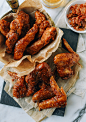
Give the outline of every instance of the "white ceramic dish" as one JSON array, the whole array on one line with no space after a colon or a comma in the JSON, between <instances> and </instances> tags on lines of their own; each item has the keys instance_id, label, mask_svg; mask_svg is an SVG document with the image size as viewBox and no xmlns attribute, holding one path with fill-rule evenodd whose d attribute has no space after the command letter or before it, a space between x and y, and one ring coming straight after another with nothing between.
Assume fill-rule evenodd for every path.
<instances>
[{"instance_id":1,"label":"white ceramic dish","mask_svg":"<svg viewBox=\"0 0 86 122\"><path fill-rule=\"evenodd\" d=\"M65 12L65 21L69 28L73 31L79 33L86 33L86 30L82 31L78 31L73 28L69 23L68 20L67 15L71 6L77 4L81 4L86 3L86 0L77 0L75 1L74 1L67 6Z\"/></svg>"}]
</instances>

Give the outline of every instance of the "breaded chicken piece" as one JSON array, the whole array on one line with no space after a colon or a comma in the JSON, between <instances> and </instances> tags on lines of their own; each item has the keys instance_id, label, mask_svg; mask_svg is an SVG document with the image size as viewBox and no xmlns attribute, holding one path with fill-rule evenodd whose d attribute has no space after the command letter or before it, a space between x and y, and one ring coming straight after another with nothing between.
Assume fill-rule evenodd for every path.
<instances>
[{"instance_id":1,"label":"breaded chicken piece","mask_svg":"<svg viewBox=\"0 0 86 122\"><path fill-rule=\"evenodd\" d=\"M27 92L26 86L24 82L24 77L20 77L20 79L19 77L13 88L13 96L17 98L21 98L26 96L26 92Z\"/></svg>"},{"instance_id":2,"label":"breaded chicken piece","mask_svg":"<svg viewBox=\"0 0 86 122\"><path fill-rule=\"evenodd\" d=\"M45 100L51 98L55 96L55 94L54 94L52 89L51 86L46 86L44 87L43 87L38 91L34 94L32 98L33 102L38 102L42 100Z\"/></svg>"},{"instance_id":3,"label":"breaded chicken piece","mask_svg":"<svg viewBox=\"0 0 86 122\"><path fill-rule=\"evenodd\" d=\"M64 38L63 41L63 42L66 47L68 50L69 51L72 53L65 53L57 54L54 58L54 64L56 65L57 71L59 75L62 79L66 79L70 78L73 74L73 70L70 68L75 64L80 60L78 59L80 59L78 54L74 52L72 48L70 46Z\"/></svg>"},{"instance_id":4,"label":"breaded chicken piece","mask_svg":"<svg viewBox=\"0 0 86 122\"><path fill-rule=\"evenodd\" d=\"M35 38L40 38L43 34L47 27L50 27L50 24L48 20L46 20L42 22L39 27L39 31L37 37Z\"/></svg>"},{"instance_id":5,"label":"breaded chicken piece","mask_svg":"<svg viewBox=\"0 0 86 122\"><path fill-rule=\"evenodd\" d=\"M10 29L10 23L5 20L1 19L0 22L0 32L5 36L6 36Z\"/></svg>"},{"instance_id":6,"label":"breaded chicken piece","mask_svg":"<svg viewBox=\"0 0 86 122\"><path fill-rule=\"evenodd\" d=\"M55 80L53 77L54 76L51 76L50 81L50 85L54 94L56 95L50 99L45 100L39 103L39 110L44 109L58 107L56 108L65 107L67 103L67 96L65 92L61 86L61 89L60 89Z\"/></svg>"},{"instance_id":7,"label":"breaded chicken piece","mask_svg":"<svg viewBox=\"0 0 86 122\"><path fill-rule=\"evenodd\" d=\"M27 46L27 44L28 46L30 42L34 40L35 36L38 31L38 27L35 23L34 26L29 30L25 36L26 37L24 37L17 42L15 46L14 53L14 59L17 60L21 59L25 50Z\"/></svg>"},{"instance_id":8,"label":"breaded chicken piece","mask_svg":"<svg viewBox=\"0 0 86 122\"><path fill-rule=\"evenodd\" d=\"M46 19L45 15L38 11L35 12L35 16L36 22L34 22L38 25L40 25L43 21L47 20Z\"/></svg>"},{"instance_id":9,"label":"breaded chicken piece","mask_svg":"<svg viewBox=\"0 0 86 122\"><path fill-rule=\"evenodd\" d=\"M18 40L18 39L22 32L22 28L23 30L24 26L27 27L25 25L29 23L29 15L22 11L21 11L17 14L17 18L12 21L10 25L10 30L8 34L6 36L7 39L5 44L6 44L7 47L6 52L8 53L12 53L13 47L14 49L15 44Z\"/></svg>"},{"instance_id":10,"label":"breaded chicken piece","mask_svg":"<svg viewBox=\"0 0 86 122\"><path fill-rule=\"evenodd\" d=\"M26 50L27 54L33 55L39 52L41 49L52 41L55 40L57 34L56 29L55 27L49 27L51 28L47 28L44 32L41 38L42 39L40 39L35 42L29 47L28 46Z\"/></svg>"}]
</instances>

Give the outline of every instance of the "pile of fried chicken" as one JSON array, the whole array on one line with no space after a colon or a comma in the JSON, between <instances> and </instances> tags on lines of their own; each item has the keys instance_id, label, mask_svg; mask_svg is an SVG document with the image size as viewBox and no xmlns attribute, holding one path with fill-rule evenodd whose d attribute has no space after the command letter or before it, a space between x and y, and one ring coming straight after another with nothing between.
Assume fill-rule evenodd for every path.
<instances>
[{"instance_id":1,"label":"pile of fried chicken","mask_svg":"<svg viewBox=\"0 0 86 122\"><path fill-rule=\"evenodd\" d=\"M55 80L55 76L53 72L51 70L50 66L45 62L37 64L34 70L26 76L24 76L18 77L17 73L16 73L9 71L8 70L8 74L14 79L18 79L17 80L13 87L13 96L17 98L28 97L31 95L32 95L32 101L38 103L39 109L40 110L44 109L58 107L56 108L65 107L67 103L67 96L63 88L61 87L60 89L59 86L58 87L57 82ZM57 72L62 79L66 79L70 78L73 74L72 66L78 62L80 58L79 59L79 55L75 52L73 50L70 46L65 39L63 39L63 43L70 53L65 53L57 54L54 58L54 64L56 65L57 71Z\"/></svg>"},{"instance_id":2,"label":"pile of fried chicken","mask_svg":"<svg viewBox=\"0 0 86 122\"><path fill-rule=\"evenodd\" d=\"M1 19L0 22L0 31L6 38L6 43L5 41L6 49L6 53L11 54L15 55L14 56L14 59L17 60L21 59L25 54L34 55L38 53L41 49L54 40L55 40L57 33L56 29L55 27L51 27L50 23L49 22L46 18L45 15L37 10L35 13L35 25L34 23L32 27L31 28L30 16L24 12L23 11L19 11L17 14L16 20L15 18L11 23L10 23L5 20Z\"/></svg>"},{"instance_id":3,"label":"pile of fried chicken","mask_svg":"<svg viewBox=\"0 0 86 122\"><path fill-rule=\"evenodd\" d=\"M69 20L69 24L75 29L79 31L84 31L86 28L86 3L82 3L84 4L76 4L70 7L69 11L67 15L67 17Z\"/></svg>"}]
</instances>

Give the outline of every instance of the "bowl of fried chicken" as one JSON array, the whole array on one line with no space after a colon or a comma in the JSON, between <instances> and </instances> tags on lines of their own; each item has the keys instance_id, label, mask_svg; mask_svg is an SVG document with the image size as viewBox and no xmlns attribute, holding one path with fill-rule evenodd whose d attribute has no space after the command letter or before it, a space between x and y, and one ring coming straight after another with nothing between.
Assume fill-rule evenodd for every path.
<instances>
[{"instance_id":1,"label":"bowl of fried chicken","mask_svg":"<svg viewBox=\"0 0 86 122\"><path fill-rule=\"evenodd\" d=\"M86 10L86 1L84 0L80 1L82 0L76 0L78 1L74 1L69 4L66 8L65 13L65 21L68 27L73 31L79 33L86 33L86 16L85 18Z\"/></svg>"}]
</instances>

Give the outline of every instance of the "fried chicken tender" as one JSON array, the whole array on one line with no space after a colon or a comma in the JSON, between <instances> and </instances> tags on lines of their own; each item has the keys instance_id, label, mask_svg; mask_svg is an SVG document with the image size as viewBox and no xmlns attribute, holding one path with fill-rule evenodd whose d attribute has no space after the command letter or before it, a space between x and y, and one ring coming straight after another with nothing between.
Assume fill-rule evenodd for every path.
<instances>
[{"instance_id":1,"label":"fried chicken tender","mask_svg":"<svg viewBox=\"0 0 86 122\"><path fill-rule=\"evenodd\" d=\"M59 87L53 77L54 76L51 76L50 81L50 85L52 89L54 94L56 95L50 99L45 100L39 103L39 110L44 109L58 107L56 108L65 107L67 103L67 97L65 92L61 86L61 90Z\"/></svg>"},{"instance_id":2,"label":"fried chicken tender","mask_svg":"<svg viewBox=\"0 0 86 122\"><path fill-rule=\"evenodd\" d=\"M63 42L66 47L67 48L69 52L72 52L70 53L65 53L57 54L54 58L54 64L56 65L57 69L57 71L59 75L62 79L66 79L70 78L73 74L73 72L71 68L74 64L76 64L79 60L80 59L78 54L76 54L64 38L63 41Z\"/></svg>"},{"instance_id":3,"label":"fried chicken tender","mask_svg":"<svg viewBox=\"0 0 86 122\"><path fill-rule=\"evenodd\" d=\"M5 20L1 19L0 22L0 32L5 36L6 36L10 29L10 23Z\"/></svg>"},{"instance_id":4,"label":"fried chicken tender","mask_svg":"<svg viewBox=\"0 0 86 122\"><path fill-rule=\"evenodd\" d=\"M17 98L21 98L26 96L26 92L27 92L26 86L24 82L24 77L20 77L20 79L19 77L13 88L13 96Z\"/></svg>"},{"instance_id":5,"label":"fried chicken tender","mask_svg":"<svg viewBox=\"0 0 86 122\"><path fill-rule=\"evenodd\" d=\"M43 87L38 91L34 94L32 98L33 102L39 102L39 101L48 99L54 97L55 95L53 92L52 88L50 86L47 86Z\"/></svg>"},{"instance_id":6,"label":"fried chicken tender","mask_svg":"<svg viewBox=\"0 0 86 122\"><path fill-rule=\"evenodd\" d=\"M48 20L47 21L45 15L40 12L41 11L36 11L35 14L35 19L37 20L34 22L38 25L39 29L38 33L36 37L36 38L40 38L43 34L46 28L51 26L50 25L50 24Z\"/></svg>"},{"instance_id":7,"label":"fried chicken tender","mask_svg":"<svg viewBox=\"0 0 86 122\"><path fill-rule=\"evenodd\" d=\"M22 30L24 27L25 26L26 28L25 24L26 26L29 22L29 15L22 11L21 11L17 14L17 18L11 22L10 26L10 30L8 34L6 36L7 39L5 44L6 44L7 47L6 52L8 53L12 53L13 47L14 49L15 44L17 41L22 32Z\"/></svg>"},{"instance_id":8,"label":"fried chicken tender","mask_svg":"<svg viewBox=\"0 0 86 122\"><path fill-rule=\"evenodd\" d=\"M43 21L47 20L46 19L45 15L38 11L35 12L35 16L36 22L34 22L38 25L40 25Z\"/></svg>"},{"instance_id":9,"label":"fried chicken tender","mask_svg":"<svg viewBox=\"0 0 86 122\"><path fill-rule=\"evenodd\" d=\"M42 22L39 27L39 31L37 37L38 38L40 38L43 34L47 27L50 27L50 24L48 20L46 20Z\"/></svg>"},{"instance_id":10,"label":"fried chicken tender","mask_svg":"<svg viewBox=\"0 0 86 122\"><path fill-rule=\"evenodd\" d=\"M14 53L14 59L17 60L21 59L26 48L29 43L34 40L35 36L38 31L38 27L35 23L34 26L29 30L25 36L26 37L24 37L17 42L15 46Z\"/></svg>"},{"instance_id":11,"label":"fried chicken tender","mask_svg":"<svg viewBox=\"0 0 86 122\"><path fill-rule=\"evenodd\" d=\"M13 89L13 96L17 98L27 97L31 95L36 92L36 86L32 86L32 84L28 83L26 83L25 79L22 75L22 77L18 77L17 73L9 71L7 71L10 76L14 79L17 79L17 81L14 86Z\"/></svg>"},{"instance_id":12,"label":"fried chicken tender","mask_svg":"<svg viewBox=\"0 0 86 122\"><path fill-rule=\"evenodd\" d=\"M55 40L57 32L56 33L56 28L54 27L49 27L51 28L47 28L44 32L41 38L41 39L38 40L31 45L32 46L27 47L26 51L27 53L28 54L33 55L37 53L45 46L52 41Z\"/></svg>"},{"instance_id":13,"label":"fried chicken tender","mask_svg":"<svg viewBox=\"0 0 86 122\"><path fill-rule=\"evenodd\" d=\"M7 38L8 38L5 43L7 47L6 48L6 52L10 54L11 53L12 53L13 48L15 44L18 39L18 37L19 37L17 33L16 34L14 30L10 30L8 34L7 33Z\"/></svg>"}]
</instances>

